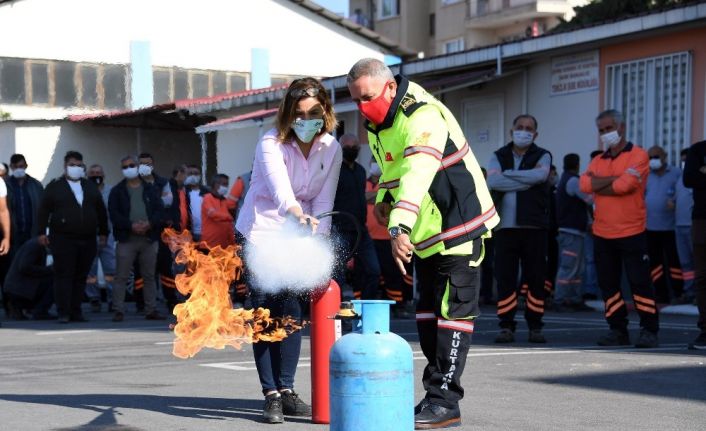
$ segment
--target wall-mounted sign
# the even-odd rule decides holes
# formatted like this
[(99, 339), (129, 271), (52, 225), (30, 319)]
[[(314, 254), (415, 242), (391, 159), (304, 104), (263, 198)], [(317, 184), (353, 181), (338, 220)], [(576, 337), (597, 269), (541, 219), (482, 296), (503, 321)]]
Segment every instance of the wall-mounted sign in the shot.
[(580, 92), (598, 90), (599, 86), (599, 50), (552, 58), (551, 67), (551, 87), (550, 96), (556, 96)]

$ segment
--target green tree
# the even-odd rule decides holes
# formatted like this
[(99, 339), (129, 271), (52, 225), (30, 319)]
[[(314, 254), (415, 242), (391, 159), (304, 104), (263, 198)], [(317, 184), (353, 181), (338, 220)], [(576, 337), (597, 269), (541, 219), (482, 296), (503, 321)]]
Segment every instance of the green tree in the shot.
[(652, 11), (658, 9), (678, 6), (696, 2), (697, 0), (592, 0), (589, 4), (574, 8), (576, 15), (569, 21), (564, 21), (551, 31), (564, 31), (578, 28), (596, 23), (605, 21), (618, 20), (624, 17)]

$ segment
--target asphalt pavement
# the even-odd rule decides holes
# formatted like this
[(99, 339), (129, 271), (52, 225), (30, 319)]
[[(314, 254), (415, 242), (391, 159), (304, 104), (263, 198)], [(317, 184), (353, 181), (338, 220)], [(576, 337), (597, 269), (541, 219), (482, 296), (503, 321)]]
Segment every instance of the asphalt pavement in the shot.
[[(8, 321), (3, 316), (0, 331), (0, 431), (66, 430), (97, 431), (158, 430), (328, 430), (329, 426), (312, 424), (307, 418), (287, 418), (284, 425), (265, 425), (260, 422), (263, 401), (250, 346), (237, 350), (204, 350), (191, 360), (178, 359), (171, 354), (173, 335), (166, 322), (152, 322), (130, 312), (123, 323), (112, 323), (108, 313), (87, 314), (91, 322), (60, 325), (54, 322)], [(498, 328), (492, 307), (478, 321), (462, 382), (467, 393), (461, 403), (463, 423), (459, 430), (706, 430), (706, 352), (686, 350), (687, 343), (697, 335), (694, 316), (661, 315), (660, 347), (653, 349), (599, 348), (594, 340), (607, 329), (601, 312), (547, 313), (545, 331), (549, 344), (529, 345), (525, 324), (520, 320), (516, 343), (502, 346), (492, 343)], [(421, 373), (425, 362), (419, 348), (414, 320), (392, 320), (392, 330), (410, 342), (414, 353), (416, 401), (422, 397)], [(311, 400), (309, 349), (309, 339), (306, 331), (295, 387), (305, 401)], [(639, 326), (631, 322), (631, 335), (636, 338)], [(385, 430), (371, 420), (370, 430)]]

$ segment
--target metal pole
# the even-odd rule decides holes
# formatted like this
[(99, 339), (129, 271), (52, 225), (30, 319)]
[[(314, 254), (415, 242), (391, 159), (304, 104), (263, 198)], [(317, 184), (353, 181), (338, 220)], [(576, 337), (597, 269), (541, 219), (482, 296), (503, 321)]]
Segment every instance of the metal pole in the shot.
[(201, 177), (202, 183), (204, 186), (206, 183), (205, 176), (206, 178), (207, 160), (207, 144), (205, 132), (200, 134), (201, 152), (201, 169), (202, 173)]

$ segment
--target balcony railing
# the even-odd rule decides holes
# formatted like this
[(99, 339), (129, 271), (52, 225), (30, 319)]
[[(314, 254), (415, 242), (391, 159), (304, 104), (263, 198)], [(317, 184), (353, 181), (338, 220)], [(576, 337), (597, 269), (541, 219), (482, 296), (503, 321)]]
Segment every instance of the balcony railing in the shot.
[[(467, 0), (467, 18), (481, 17), (490, 14), (504, 11), (505, 10), (517, 7), (532, 5), (542, 2), (542, 0)], [(570, 3), (567, 1), (555, 0), (554, 3)]]

